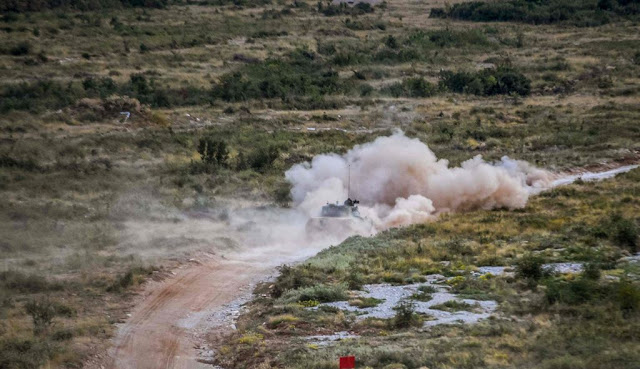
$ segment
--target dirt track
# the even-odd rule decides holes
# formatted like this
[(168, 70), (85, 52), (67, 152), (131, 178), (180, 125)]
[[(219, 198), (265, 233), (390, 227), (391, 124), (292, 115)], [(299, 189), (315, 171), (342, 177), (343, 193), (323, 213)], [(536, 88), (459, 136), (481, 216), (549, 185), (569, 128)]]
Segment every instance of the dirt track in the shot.
[(258, 257), (240, 257), (225, 259), (216, 256), (177, 271), (175, 275), (159, 283), (153, 283), (147, 286), (144, 298), (131, 313), (130, 317), (120, 329), (115, 339), (108, 367), (121, 369), (136, 368), (211, 368), (211, 366), (197, 362), (198, 335), (206, 330), (208, 317), (228, 303), (234, 300), (254, 282), (268, 275), (278, 263), (274, 262), (268, 263)]

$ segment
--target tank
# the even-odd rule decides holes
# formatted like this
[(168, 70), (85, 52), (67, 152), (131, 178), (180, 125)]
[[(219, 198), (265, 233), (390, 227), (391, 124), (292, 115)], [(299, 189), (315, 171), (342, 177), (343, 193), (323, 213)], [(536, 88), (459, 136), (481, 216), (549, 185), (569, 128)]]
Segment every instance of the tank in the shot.
[(361, 216), (358, 207), (359, 201), (348, 198), (342, 204), (336, 203), (328, 203), (322, 207), (319, 217), (313, 217), (307, 222), (306, 227), (307, 236), (311, 238), (318, 238), (322, 236), (347, 237), (354, 234), (369, 235), (371, 227), (368, 221)]

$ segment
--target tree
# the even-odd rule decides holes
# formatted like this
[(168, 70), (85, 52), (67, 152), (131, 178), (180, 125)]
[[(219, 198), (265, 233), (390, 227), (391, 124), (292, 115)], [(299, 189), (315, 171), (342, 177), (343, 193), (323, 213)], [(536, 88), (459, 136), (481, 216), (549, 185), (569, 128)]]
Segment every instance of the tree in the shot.
[(227, 167), (228, 163), (229, 153), (226, 142), (220, 140), (216, 140), (212, 137), (205, 137), (200, 139), (198, 146), (198, 153), (201, 155), (201, 159), (206, 165), (211, 166)]

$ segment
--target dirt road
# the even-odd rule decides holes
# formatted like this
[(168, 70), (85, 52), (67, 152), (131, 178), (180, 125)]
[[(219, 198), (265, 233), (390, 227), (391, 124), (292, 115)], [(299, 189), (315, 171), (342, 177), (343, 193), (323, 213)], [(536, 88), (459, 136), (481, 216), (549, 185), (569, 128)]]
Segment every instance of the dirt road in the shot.
[(249, 293), (251, 284), (270, 274), (279, 263), (279, 259), (267, 262), (258, 256), (242, 255), (234, 257), (224, 258), (213, 256), (175, 272), (175, 275), (159, 283), (151, 283), (146, 289), (146, 295), (131, 313), (130, 317), (120, 329), (115, 339), (108, 367), (121, 369), (136, 368), (140, 369), (181, 368), (212, 368), (197, 361), (199, 337), (208, 328), (207, 319), (226, 304), (236, 299), (240, 295)]

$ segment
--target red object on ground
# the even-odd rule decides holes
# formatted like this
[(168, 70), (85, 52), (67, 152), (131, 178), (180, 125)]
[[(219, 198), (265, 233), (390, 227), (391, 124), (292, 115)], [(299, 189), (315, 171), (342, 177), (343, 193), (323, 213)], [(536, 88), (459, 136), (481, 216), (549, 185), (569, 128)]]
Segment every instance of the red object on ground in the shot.
[(355, 367), (355, 357), (353, 356), (347, 356), (345, 357), (340, 357), (340, 369), (354, 369)]

